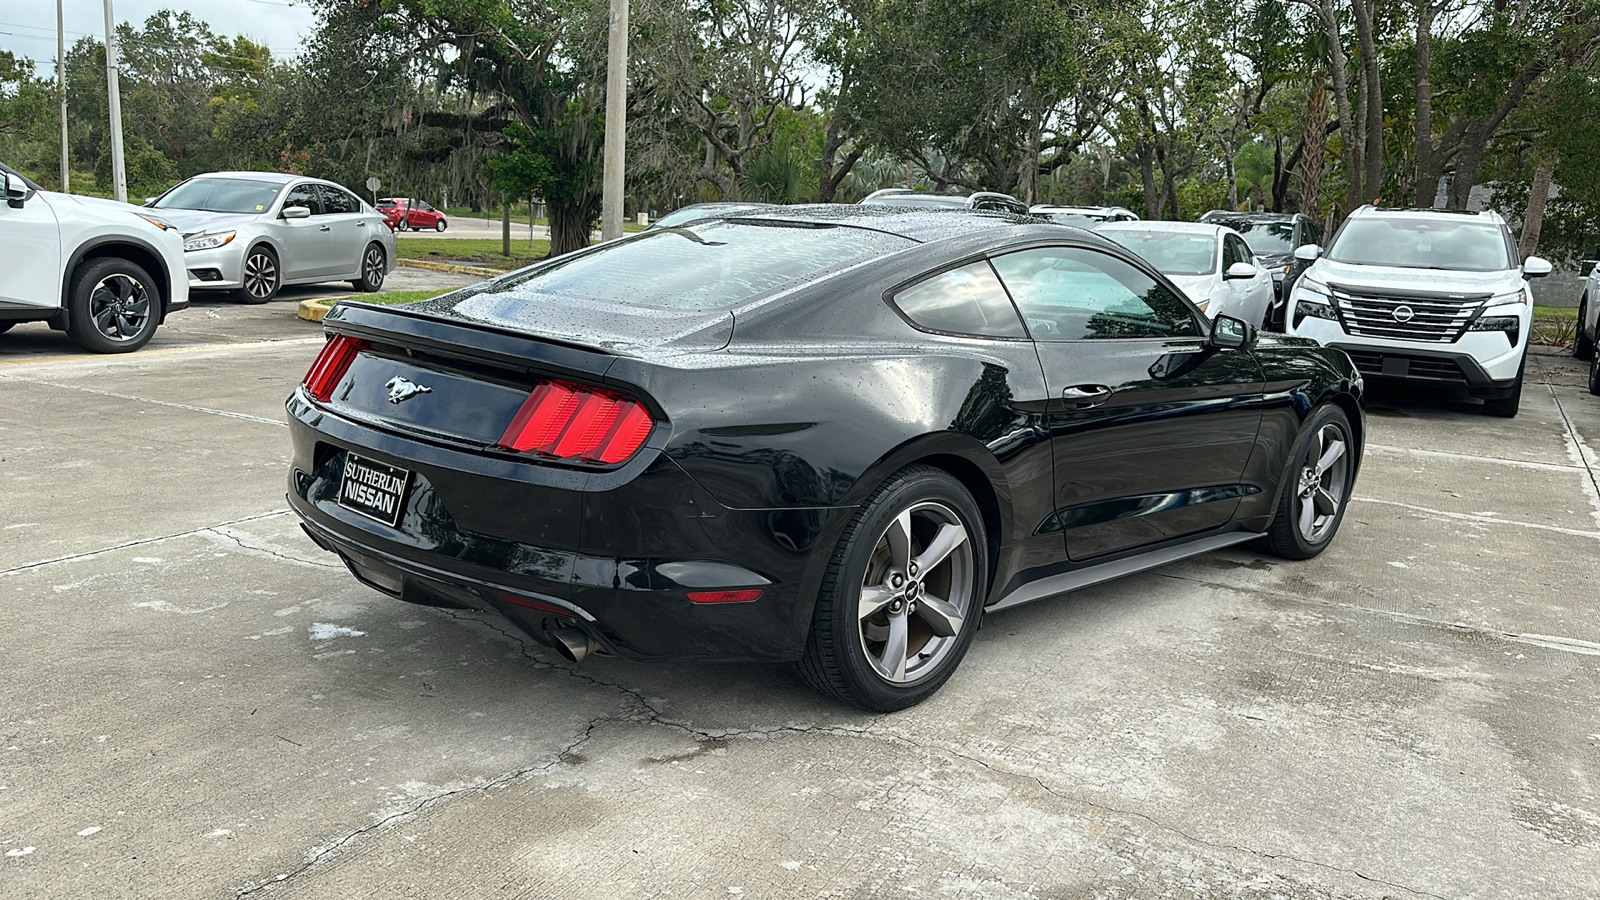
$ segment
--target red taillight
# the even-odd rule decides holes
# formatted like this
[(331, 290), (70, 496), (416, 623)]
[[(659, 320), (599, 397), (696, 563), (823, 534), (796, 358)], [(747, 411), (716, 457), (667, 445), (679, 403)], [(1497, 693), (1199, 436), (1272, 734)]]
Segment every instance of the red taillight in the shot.
[(552, 381), (539, 384), (523, 404), (498, 443), (501, 448), (557, 458), (613, 464), (627, 460), (642, 446), (654, 424), (648, 411), (637, 401), (624, 395), (567, 382)]
[(699, 604), (751, 602), (759, 598), (764, 592), (760, 589), (747, 589), (745, 590), (710, 591), (692, 591), (687, 593), (688, 599), (692, 602)]
[(343, 335), (334, 335), (326, 344), (305, 377), (304, 384), (311, 396), (320, 402), (326, 402), (331, 398), (332, 392), (349, 368), (358, 353), (365, 345), (362, 341)]

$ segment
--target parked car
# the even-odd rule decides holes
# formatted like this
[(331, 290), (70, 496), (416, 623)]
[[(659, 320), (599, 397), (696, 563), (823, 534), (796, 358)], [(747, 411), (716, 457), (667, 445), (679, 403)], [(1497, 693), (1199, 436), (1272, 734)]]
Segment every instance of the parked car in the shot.
[(1596, 270), (1600, 260), (1600, 246), (1592, 255), (1596, 259), (1587, 259), (1582, 262), (1583, 286), (1580, 291), (1577, 322), (1574, 345), (1574, 357), (1590, 362), (1588, 382), (1590, 393), (1600, 397), (1600, 353), (1596, 353), (1596, 343), (1600, 336), (1600, 271)]
[(1257, 263), (1249, 247), (1236, 231), (1219, 225), (1170, 221), (1147, 221), (1108, 223), (1095, 230), (1142, 257), (1171, 279), (1210, 319), (1224, 313), (1262, 327), (1274, 300), (1271, 274)]
[(1257, 213), (1211, 210), (1200, 217), (1199, 221), (1229, 227), (1240, 233), (1257, 258), (1257, 262), (1271, 271), (1274, 285), (1273, 311), (1270, 320), (1271, 327), (1281, 331), (1283, 303), (1287, 296), (1287, 289), (1298, 275), (1294, 253), (1298, 247), (1322, 243), (1322, 227), (1310, 217), (1300, 213)]
[(1467, 392), (1484, 400), (1483, 413), (1494, 416), (1515, 417), (1520, 403), (1533, 302), (1527, 279), (1549, 275), (1551, 264), (1535, 256), (1519, 262), (1517, 245), (1503, 219), (1491, 210), (1479, 213), (1362, 206), (1342, 224), (1325, 254), (1316, 244), (1297, 249), (1296, 256), (1309, 265), (1295, 282), (1289, 300), (1287, 331), (1346, 351), (1366, 376)]
[(184, 275), (182, 241), (176, 228), (163, 218), (124, 203), (47, 191), (9, 167), (0, 163), (0, 186), (5, 202), (0, 211), (0, 334), (21, 322), (44, 321), (87, 350), (103, 353), (129, 352), (146, 345), (169, 313), (188, 307), (189, 291)]
[(1146, 261), (1091, 233), (993, 213), (824, 205), (781, 208), (629, 236), (405, 308), (341, 303), (325, 319), (329, 341), (286, 404), (293, 446), (288, 499), (314, 541), (339, 555), (361, 582), (410, 602), (491, 610), (575, 660), (596, 652), (636, 659), (795, 661), (813, 687), (869, 710), (902, 709), (932, 694), (956, 669), (983, 615), (1216, 548), (1257, 540), (1287, 559), (1315, 557), (1333, 540), (1356, 476), (1363, 444), (1362, 381), (1344, 354), (1301, 339), (1257, 340), (1253, 326), (1223, 314), (1210, 322)]
[(145, 203), (183, 231), (185, 263), (191, 290), (228, 290), (239, 303), (266, 303), (285, 285), (348, 280), (358, 291), (378, 291), (397, 260), (395, 239), (383, 216), (348, 190), (331, 182), (288, 174), (249, 172), (223, 172), (192, 177)]
[(1025, 215), (1029, 212), (1027, 206), (1011, 195), (998, 192), (977, 192), (969, 194), (947, 193), (891, 188), (875, 191), (858, 202), (865, 205), (942, 208), (994, 211)]
[(379, 198), (376, 202), (376, 208), (391, 228), (396, 231), (415, 230), (433, 230), (444, 233), (448, 226), (447, 216), (424, 201), (411, 198)]
[(742, 214), (769, 208), (772, 204), (745, 202), (709, 202), (687, 205), (667, 214), (649, 225), (646, 230), (672, 228), (711, 218)]
[(1139, 221), (1140, 217), (1128, 209), (1121, 207), (1092, 207), (1039, 204), (1031, 207), (1030, 212), (1036, 215), (1043, 216), (1058, 224), (1062, 224), (1090, 229), (1094, 229), (1103, 224), (1117, 222)]

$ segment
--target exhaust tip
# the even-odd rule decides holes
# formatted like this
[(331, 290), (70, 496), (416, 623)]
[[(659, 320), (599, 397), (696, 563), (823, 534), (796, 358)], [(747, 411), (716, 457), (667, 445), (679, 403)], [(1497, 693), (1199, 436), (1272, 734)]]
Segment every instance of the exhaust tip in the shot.
[(544, 631), (544, 640), (571, 662), (580, 662), (597, 648), (597, 644), (587, 633), (575, 627), (560, 627)]

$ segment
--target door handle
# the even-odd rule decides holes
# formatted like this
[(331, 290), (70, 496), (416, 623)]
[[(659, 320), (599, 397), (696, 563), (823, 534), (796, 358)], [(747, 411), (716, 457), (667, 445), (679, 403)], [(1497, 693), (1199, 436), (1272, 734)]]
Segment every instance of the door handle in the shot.
[(1113, 390), (1108, 385), (1086, 384), (1064, 388), (1062, 392), (1062, 398), (1070, 407), (1078, 409), (1087, 409), (1103, 404), (1112, 396)]
[(318, 229), (323, 232), (326, 232), (330, 231), (330, 226), (326, 225), (323, 225)]
[(363, 221), (355, 223), (357, 227), (365, 228), (367, 223)]

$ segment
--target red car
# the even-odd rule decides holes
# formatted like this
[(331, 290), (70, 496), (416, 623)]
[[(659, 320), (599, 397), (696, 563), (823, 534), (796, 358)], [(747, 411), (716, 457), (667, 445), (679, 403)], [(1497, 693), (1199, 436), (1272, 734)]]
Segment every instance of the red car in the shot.
[(444, 213), (432, 207), (426, 202), (409, 198), (380, 198), (376, 205), (377, 211), (384, 216), (386, 221), (392, 229), (397, 231), (431, 229), (441, 232), (445, 231), (448, 225), (447, 218)]

